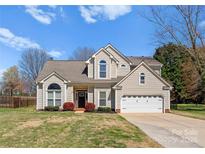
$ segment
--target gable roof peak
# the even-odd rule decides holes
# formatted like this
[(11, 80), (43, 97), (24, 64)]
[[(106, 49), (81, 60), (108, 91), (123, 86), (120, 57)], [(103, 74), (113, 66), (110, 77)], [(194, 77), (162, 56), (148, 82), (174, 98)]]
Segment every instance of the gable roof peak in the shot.
[(133, 73), (141, 66), (143, 65), (144, 66), (154, 75), (166, 85), (171, 88), (171, 85), (159, 75), (149, 67), (149, 66), (146, 62), (142, 61), (136, 66), (136, 67), (125, 76), (115, 85), (112, 87), (115, 88), (119, 85)]
[(128, 59), (130, 58), (128, 58), (116, 48), (110, 43), (107, 43), (109, 44), (105, 46), (106, 51), (108, 47), (109, 48), (110, 47), (111, 48), (117, 53), (131, 65), (133, 63)]
[(87, 61), (84, 62), (87, 64), (88, 64), (91, 59), (94, 58), (95, 58), (96, 55), (102, 51), (103, 51), (112, 59), (116, 61), (116, 63), (120, 62), (109, 52), (103, 47), (101, 48), (91, 56), (90, 57)]

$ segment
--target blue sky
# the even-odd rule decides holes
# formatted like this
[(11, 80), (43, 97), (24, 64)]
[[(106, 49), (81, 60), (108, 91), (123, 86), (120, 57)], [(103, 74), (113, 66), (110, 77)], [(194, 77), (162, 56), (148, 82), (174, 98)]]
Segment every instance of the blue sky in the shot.
[(29, 47), (36, 47), (46, 49), (48, 53), (52, 55), (56, 59), (67, 59), (77, 47), (93, 47), (96, 50), (110, 43), (126, 55), (147, 56), (152, 56), (155, 48), (153, 41), (154, 26), (145, 19), (139, 16), (138, 13), (147, 9), (147, 7), (141, 6), (0, 6), (0, 74), (10, 66), (17, 65), (21, 55), (24, 50)]

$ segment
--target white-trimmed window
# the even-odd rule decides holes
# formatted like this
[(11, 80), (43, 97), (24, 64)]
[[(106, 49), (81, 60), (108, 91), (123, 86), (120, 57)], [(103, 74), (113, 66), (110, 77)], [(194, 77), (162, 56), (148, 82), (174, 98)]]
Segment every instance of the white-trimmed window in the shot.
[(99, 106), (106, 106), (106, 91), (100, 91), (99, 94)]
[(126, 65), (124, 64), (119, 65), (122, 67), (120, 68), (126, 68)]
[(106, 78), (106, 61), (105, 60), (101, 60), (99, 63), (99, 77), (102, 78)]
[(145, 84), (145, 74), (144, 73), (140, 73), (140, 78), (139, 79), (140, 81), (138, 82), (142, 85)]
[(47, 106), (61, 106), (61, 88), (58, 84), (54, 83), (53, 83), (48, 86), (47, 95)]

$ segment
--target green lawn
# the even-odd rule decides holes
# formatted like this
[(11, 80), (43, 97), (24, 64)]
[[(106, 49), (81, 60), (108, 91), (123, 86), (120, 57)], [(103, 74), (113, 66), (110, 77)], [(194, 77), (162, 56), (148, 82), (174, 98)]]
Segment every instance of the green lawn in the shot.
[(0, 109), (0, 147), (67, 147), (161, 147), (160, 145), (151, 139), (138, 128), (128, 122), (120, 116), (116, 114), (92, 113), (84, 113), (78, 114), (71, 112), (38, 112), (33, 109), (35, 108), (23, 108), (19, 109)]
[(178, 114), (181, 115), (190, 117), (200, 119), (205, 120), (205, 105), (203, 104), (197, 104), (199, 105), (193, 104), (177, 104), (177, 111), (176, 109), (172, 109), (172, 113)]

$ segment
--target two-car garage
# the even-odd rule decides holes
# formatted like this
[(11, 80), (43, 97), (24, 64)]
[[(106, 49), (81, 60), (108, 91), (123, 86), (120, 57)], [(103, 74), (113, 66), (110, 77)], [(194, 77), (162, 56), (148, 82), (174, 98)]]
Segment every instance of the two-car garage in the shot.
[(163, 111), (163, 98), (160, 96), (126, 96), (126, 95), (121, 97), (121, 113), (162, 113)]
[(164, 80), (161, 76), (152, 70), (146, 63), (142, 62), (130, 72), (114, 86), (112, 87), (115, 91), (115, 98), (116, 104), (115, 108), (116, 112), (125, 113), (165, 113), (170, 111), (170, 95), (171, 85)]

